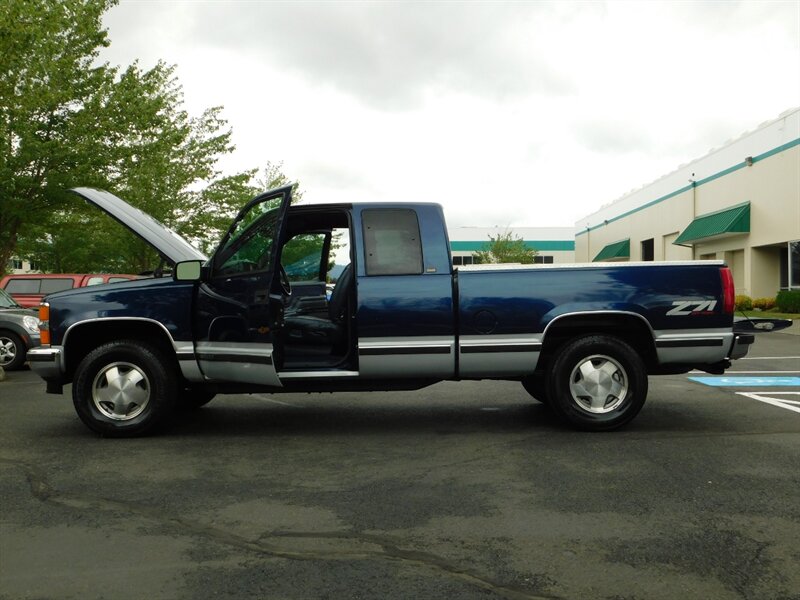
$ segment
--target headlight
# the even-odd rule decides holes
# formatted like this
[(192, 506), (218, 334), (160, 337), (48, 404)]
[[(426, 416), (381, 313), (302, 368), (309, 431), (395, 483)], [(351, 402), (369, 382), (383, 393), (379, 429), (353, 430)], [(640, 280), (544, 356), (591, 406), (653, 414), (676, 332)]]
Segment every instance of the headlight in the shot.
[(38, 335), (39, 333), (39, 321), (37, 318), (30, 316), (24, 316), (23, 319), (23, 325), (30, 333)]

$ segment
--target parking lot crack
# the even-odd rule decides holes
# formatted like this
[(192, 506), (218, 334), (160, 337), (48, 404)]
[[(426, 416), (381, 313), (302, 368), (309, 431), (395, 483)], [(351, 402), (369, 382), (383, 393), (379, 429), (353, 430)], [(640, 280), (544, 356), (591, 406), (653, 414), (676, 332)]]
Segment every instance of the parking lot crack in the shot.
[(454, 562), (432, 553), (400, 547), (396, 541), (384, 536), (357, 532), (310, 532), (276, 531), (252, 539), (220, 527), (185, 518), (167, 514), (161, 509), (99, 497), (89, 497), (67, 494), (54, 488), (40, 468), (20, 461), (0, 459), (4, 463), (17, 467), (24, 472), (32, 495), (37, 500), (81, 511), (104, 512), (139, 516), (183, 535), (197, 536), (226, 546), (272, 558), (307, 561), (320, 560), (334, 561), (351, 560), (386, 560), (414, 568), (426, 568), (510, 600), (555, 600), (559, 596), (537, 593), (507, 585), (463, 568)]

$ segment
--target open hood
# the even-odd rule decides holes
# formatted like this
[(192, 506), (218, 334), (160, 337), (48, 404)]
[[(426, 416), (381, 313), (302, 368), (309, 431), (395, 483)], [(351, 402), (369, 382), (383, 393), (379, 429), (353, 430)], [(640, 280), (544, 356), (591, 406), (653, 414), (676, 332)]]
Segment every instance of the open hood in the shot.
[(108, 192), (90, 188), (76, 188), (70, 190), (101, 209), (156, 249), (166, 260), (173, 264), (183, 261), (196, 260), (206, 261), (207, 257), (176, 233), (147, 214)]

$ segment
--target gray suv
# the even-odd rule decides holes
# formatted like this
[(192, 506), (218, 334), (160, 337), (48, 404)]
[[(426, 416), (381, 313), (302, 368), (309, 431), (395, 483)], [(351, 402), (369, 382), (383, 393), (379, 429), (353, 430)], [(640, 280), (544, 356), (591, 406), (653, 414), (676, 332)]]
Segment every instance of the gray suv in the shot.
[(27, 350), (40, 345), (39, 323), (37, 309), (20, 307), (8, 293), (0, 288), (0, 367), (6, 370), (20, 369), (25, 362)]

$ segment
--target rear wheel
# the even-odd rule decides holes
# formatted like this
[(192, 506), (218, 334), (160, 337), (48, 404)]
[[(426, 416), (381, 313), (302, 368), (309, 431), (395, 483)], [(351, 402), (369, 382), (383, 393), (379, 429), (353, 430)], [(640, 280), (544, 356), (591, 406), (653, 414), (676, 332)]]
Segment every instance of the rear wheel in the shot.
[(0, 331), (0, 367), (8, 371), (20, 369), (23, 365), (26, 359), (26, 353), (27, 349), (21, 338), (15, 333), (8, 331)]
[(157, 347), (135, 340), (126, 340), (102, 345), (91, 352), (82, 360), (76, 371), (73, 383), (73, 402), (79, 417), (91, 430), (109, 437), (130, 437), (144, 434), (163, 424), (175, 407), (177, 374), (168, 369), (170, 362)]
[(645, 366), (639, 354), (626, 342), (612, 336), (596, 335), (576, 339), (564, 345), (554, 362), (548, 389), (550, 404), (554, 411), (574, 426), (585, 430), (602, 431), (618, 428), (632, 420), (642, 408), (646, 399), (648, 384)]

